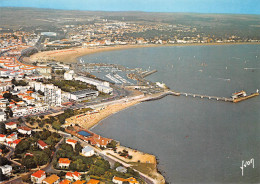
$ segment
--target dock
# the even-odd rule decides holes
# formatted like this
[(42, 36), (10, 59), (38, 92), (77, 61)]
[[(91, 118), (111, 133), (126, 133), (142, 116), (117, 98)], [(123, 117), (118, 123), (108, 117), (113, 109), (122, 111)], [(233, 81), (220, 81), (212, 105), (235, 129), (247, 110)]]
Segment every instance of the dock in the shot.
[(142, 78), (146, 77), (152, 74), (157, 72), (157, 70), (153, 70), (145, 72), (144, 72), (141, 74)]
[(259, 96), (259, 95), (258, 91), (257, 93), (254, 93), (248, 96), (238, 98), (233, 100), (234, 104), (235, 103), (246, 100), (253, 97)]

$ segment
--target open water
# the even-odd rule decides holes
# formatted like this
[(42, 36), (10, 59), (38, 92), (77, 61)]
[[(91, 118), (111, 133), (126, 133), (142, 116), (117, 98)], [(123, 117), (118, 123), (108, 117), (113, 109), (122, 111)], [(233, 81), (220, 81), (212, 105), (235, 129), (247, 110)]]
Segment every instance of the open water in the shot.
[[(136, 105), (107, 118), (92, 130), (104, 136), (118, 140), (123, 145), (156, 155), (159, 161), (158, 167), (169, 183), (191, 184), (204, 183), (260, 183), (260, 96), (235, 104), (227, 102), (180, 96), (182, 97), (169, 96), (157, 101), (147, 102)], [(244, 90), (249, 94), (260, 88), (260, 45), (228, 45), (226, 46), (185, 46), (146, 48), (131, 49), (93, 54), (82, 57), (85, 62), (96, 62), (120, 64), (132, 68), (136, 67), (156, 69), (159, 71), (148, 77), (149, 80), (163, 82), (173, 90), (178, 91), (224, 97), (230, 97), (233, 92)], [(246, 161), (254, 159), (254, 169), (252, 164), (244, 169), (244, 173), (242, 177), (242, 161)], [(243, 68), (255, 68), (247, 70)]]

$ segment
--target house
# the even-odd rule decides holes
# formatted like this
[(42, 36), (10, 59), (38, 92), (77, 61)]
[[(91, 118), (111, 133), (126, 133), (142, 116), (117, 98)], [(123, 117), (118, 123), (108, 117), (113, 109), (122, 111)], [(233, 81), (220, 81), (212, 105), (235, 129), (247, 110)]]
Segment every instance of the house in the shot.
[(73, 178), (72, 172), (67, 172), (65, 176), (66, 179), (73, 181), (74, 177)]
[(45, 184), (59, 184), (60, 179), (61, 178), (56, 175), (54, 174), (44, 179), (42, 183)]
[(84, 180), (80, 181), (82, 180), (78, 180), (72, 183), (73, 184), (85, 184), (87, 182)]
[(46, 177), (45, 171), (39, 170), (38, 171), (32, 174), (31, 177), (31, 181), (34, 183), (39, 184), (37, 183), (42, 183), (42, 182)]
[(111, 142), (113, 140), (111, 139), (106, 138), (99, 136), (101, 135), (94, 134), (93, 136), (89, 137), (86, 139), (91, 145), (95, 145), (99, 147), (103, 147), (106, 148), (107, 144)]
[(58, 184), (71, 184), (71, 181), (70, 181), (66, 179), (64, 180), (63, 180)]
[(48, 148), (48, 146), (44, 141), (40, 140), (38, 140), (38, 144), (39, 148), (43, 150), (44, 149)]
[(17, 128), (17, 123), (15, 122), (8, 122), (10, 123), (6, 123), (5, 126), (6, 129), (12, 129), (12, 130)]
[(127, 171), (128, 170), (124, 167), (120, 166), (116, 168), (116, 171), (123, 173), (126, 173)]
[(17, 139), (13, 141), (11, 145), (11, 146), (15, 148), (21, 141), (20, 139)]
[(24, 126), (20, 126), (22, 127), (18, 127), (18, 132), (24, 135), (31, 135), (31, 128)]
[(58, 166), (61, 168), (68, 168), (71, 162), (68, 158), (60, 158), (58, 162)]
[(0, 142), (5, 142), (6, 138), (6, 135), (0, 134)]
[(95, 154), (94, 149), (89, 146), (87, 146), (82, 149), (82, 154), (87, 157), (93, 156)]
[(117, 184), (124, 184), (122, 183), (127, 182), (131, 184), (139, 184), (139, 182), (134, 178), (133, 177), (126, 179), (114, 176), (112, 181)]
[(6, 142), (9, 143), (7, 142), (12, 142), (17, 139), (17, 134), (15, 133), (14, 133), (10, 134), (10, 135), (6, 137)]
[(68, 139), (67, 138), (66, 143), (72, 145), (72, 146), (74, 150), (77, 143), (77, 141), (73, 139)]
[(12, 170), (12, 166), (8, 165), (3, 165), (5, 166), (0, 166), (1, 171), (2, 169), (2, 174), (5, 175), (10, 175)]
[(79, 172), (75, 171), (76, 172), (72, 173), (72, 175), (74, 178), (74, 180), (80, 180), (81, 178), (81, 174)]
[(65, 176), (65, 178), (72, 181), (75, 180), (80, 180), (81, 178), (81, 174), (79, 172), (75, 171), (74, 173), (70, 172), (67, 172)]
[(101, 182), (99, 180), (91, 179), (90, 179), (87, 184), (99, 184)]
[[(6, 119), (6, 113), (1, 110), (0, 113), (0, 122), (3, 121), (7, 120)], [(0, 107), (1, 105), (1, 107), (5, 107), (5, 103), (1, 103)]]

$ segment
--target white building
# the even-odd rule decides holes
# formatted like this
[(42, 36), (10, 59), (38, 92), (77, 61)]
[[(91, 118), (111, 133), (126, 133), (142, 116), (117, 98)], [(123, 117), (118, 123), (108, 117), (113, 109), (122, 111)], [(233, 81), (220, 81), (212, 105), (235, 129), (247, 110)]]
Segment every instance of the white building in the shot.
[(18, 127), (18, 132), (24, 135), (31, 135), (31, 128), (23, 126), (22, 127)]
[(6, 113), (0, 110), (0, 122), (3, 121), (7, 120), (6, 119)]
[(31, 175), (31, 181), (34, 183), (38, 184), (42, 183), (42, 182), (46, 177), (45, 171), (39, 170)]
[(55, 86), (52, 84), (46, 84), (44, 90), (44, 99), (45, 103), (51, 106), (61, 106), (61, 89), (60, 89), (56, 86)]
[(74, 150), (77, 143), (77, 141), (73, 139), (68, 139), (67, 138), (66, 143), (71, 145), (73, 148)]
[(64, 74), (64, 79), (67, 80), (73, 80), (73, 79), (75, 72), (72, 70), (68, 70), (70, 71), (66, 71)]
[(90, 157), (94, 155), (95, 154), (94, 149), (89, 146), (87, 146), (82, 149), (82, 154), (87, 157)]
[(96, 86), (99, 91), (106, 93), (111, 93), (113, 92), (113, 88), (110, 87), (109, 82), (105, 82), (101, 81), (86, 77), (82, 76), (76, 76), (75, 79), (76, 80), (86, 83)]
[(5, 175), (10, 175), (12, 170), (12, 166), (8, 165), (3, 165), (5, 166), (0, 166), (1, 171), (2, 169), (2, 174)]
[(0, 134), (0, 142), (5, 142), (6, 139), (6, 135), (2, 134)]
[(15, 122), (9, 122), (5, 124), (5, 128), (7, 129), (11, 129), (12, 130), (17, 128), (17, 123)]
[(69, 99), (71, 100), (80, 101), (88, 99), (97, 97), (99, 93), (98, 92), (98, 91), (86, 89), (84, 90), (82, 90), (70, 93), (69, 95)]

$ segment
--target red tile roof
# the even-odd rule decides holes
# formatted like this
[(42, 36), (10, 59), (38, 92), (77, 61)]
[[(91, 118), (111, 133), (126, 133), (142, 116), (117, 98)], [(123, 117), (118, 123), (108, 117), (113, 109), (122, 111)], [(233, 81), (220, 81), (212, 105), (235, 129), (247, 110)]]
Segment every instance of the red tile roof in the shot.
[(77, 143), (77, 141), (72, 139), (67, 139), (66, 142), (75, 143), (73, 144)]
[[(5, 124), (11, 126), (13, 126), (11, 125), (17, 124), (19, 123), (13, 122), (9, 122)], [(11, 101), (11, 103), (12, 103), (12, 102)]]
[(82, 175), (78, 172), (76, 171), (72, 174), (77, 177), (81, 176)]
[(42, 147), (44, 147), (48, 146), (46, 143), (41, 140), (38, 140), (38, 144)]
[(97, 184), (101, 181), (98, 180), (92, 179), (90, 179), (87, 184)]
[(65, 179), (66, 180), (62, 180), (59, 184), (70, 184), (71, 182), (69, 180)]
[(60, 158), (58, 162), (61, 164), (70, 164), (71, 161), (67, 158)]
[(44, 174), (45, 176), (45, 171), (39, 170), (38, 171), (32, 174), (31, 176), (38, 178), (41, 178)]
[(22, 141), (19, 139), (17, 139), (12, 142), (15, 144), (17, 144)]

